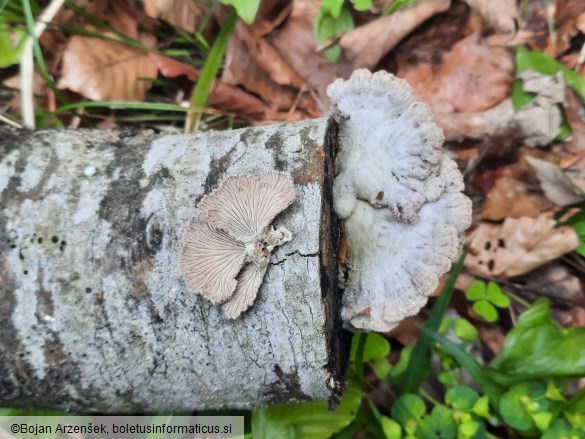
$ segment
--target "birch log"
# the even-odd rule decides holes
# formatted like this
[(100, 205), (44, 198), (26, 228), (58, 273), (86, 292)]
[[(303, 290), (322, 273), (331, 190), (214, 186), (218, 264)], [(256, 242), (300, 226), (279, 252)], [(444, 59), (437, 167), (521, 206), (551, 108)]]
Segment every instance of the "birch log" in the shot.
[[(337, 391), (346, 360), (347, 340), (341, 329), (337, 283), (337, 258), (338, 226), (331, 208), (332, 146), (336, 133), (335, 123), (322, 119), (299, 123), (230, 131), (165, 136), (119, 132), (51, 130), (34, 131), (0, 130), (0, 253), (0, 406), (44, 408), (84, 412), (168, 412), (226, 407), (248, 408), (283, 402), (327, 399)], [(295, 182), (296, 201), (273, 222), (292, 230), (293, 240), (276, 249), (254, 307), (235, 321), (227, 319), (219, 307), (188, 291), (177, 267), (183, 234), (196, 212), (197, 202), (228, 175), (264, 173), (275, 169), (292, 173)]]

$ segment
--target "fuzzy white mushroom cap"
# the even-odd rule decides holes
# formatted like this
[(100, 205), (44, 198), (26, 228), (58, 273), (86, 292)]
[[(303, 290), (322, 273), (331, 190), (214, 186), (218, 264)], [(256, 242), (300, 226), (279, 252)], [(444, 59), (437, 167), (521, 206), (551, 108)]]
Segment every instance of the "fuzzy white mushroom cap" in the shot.
[(271, 251), (276, 247), (292, 239), (292, 233), (283, 226), (276, 230), (269, 223), (294, 200), (294, 188), (290, 174), (279, 172), (272, 172), (261, 176), (245, 175), (231, 176), (224, 180), (214, 192), (202, 199), (198, 206), (198, 215), (193, 219), (185, 236), (179, 265), (186, 283), (190, 290), (200, 294), (213, 303), (223, 303), (223, 309), (228, 317), (235, 318), (251, 306), (255, 299), (268, 266)]
[(414, 221), (420, 208), (424, 203), (436, 200), (443, 191), (444, 182), (438, 177), (443, 133), (434, 123), (428, 107), (424, 104), (415, 100), (409, 85), (405, 81), (383, 71), (372, 74), (366, 70), (356, 70), (347, 81), (338, 79), (329, 86), (327, 91), (332, 103), (333, 116), (339, 124), (340, 142), (341, 147), (337, 159), (338, 174), (334, 187), (334, 201), (337, 212), (343, 218), (347, 218), (355, 208), (355, 200), (361, 199), (376, 207), (387, 207), (398, 221)]
[(372, 73), (358, 69), (347, 81), (337, 80), (327, 88), (340, 134), (337, 162), (338, 175), (334, 184), (334, 207), (338, 215), (345, 220), (348, 243), (347, 265), (348, 273), (343, 300), (342, 318), (349, 329), (388, 331), (406, 317), (417, 313), (438, 285), (439, 277), (447, 272), (460, 251), (463, 233), (471, 222), (471, 201), (460, 192), (464, 189), (463, 179), (454, 162), (440, 153), (443, 140), (442, 132), (434, 123), (427, 106), (415, 100), (407, 83), (385, 72)]

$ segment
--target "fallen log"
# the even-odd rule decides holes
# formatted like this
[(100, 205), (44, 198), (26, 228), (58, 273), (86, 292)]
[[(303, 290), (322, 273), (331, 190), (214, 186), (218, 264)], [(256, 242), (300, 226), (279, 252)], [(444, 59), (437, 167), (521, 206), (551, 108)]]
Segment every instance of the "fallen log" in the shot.
[[(280, 402), (338, 398), (347, 362), (348, 338), (343, 329), (387, 332), (422, 308), (460, 252), (464, 232), (471, 222), (471, 201), (463, 194), (464, 182), (455, 162), (442, 153), (443, 133), (434, 123), (428, 108), (416, 100), (406, 82), (386, 73), (357, 70), (348, 81), (336, 80), (327, 90), (332, 103), (332, 118), (234, 131), (162, 136), (92, 131), (19, 131), (11, 129), (0, 131), (0, 243), (2, 254), (0, 269), (0, 405), (103, 412), (165, 412), (226, 407), (249, 408)], [(340, 238), (338, 218), (343, 220), (346, 235)]]
[[(225, 407), (250, 408), (274, 403), (326, 399), (339, 392), (347, 357), (347, 336), (341, 329), (337, 280), (338, 223), (332, 209), (332, 153), (336, 123), (320, 119), (298, 123), (188, 135), (160, 135), (123, 132), (56, 130), (25, 131), (6, 128), (0, 131), (0, 189), (2, 210), (0, 214), (0, 405), (84, 412), (168, 412)], [(273, 222), (291, 231), (292, 239), (274, 250), (255, 304), (235, 321), (227, 318), (220, 308), (186, 288), (179, 266), (183, 236), (197, 211), (198, 202), (230, 175), (259, 175), (275, 170), (291, 174), (294, 183), (295, 201)]]

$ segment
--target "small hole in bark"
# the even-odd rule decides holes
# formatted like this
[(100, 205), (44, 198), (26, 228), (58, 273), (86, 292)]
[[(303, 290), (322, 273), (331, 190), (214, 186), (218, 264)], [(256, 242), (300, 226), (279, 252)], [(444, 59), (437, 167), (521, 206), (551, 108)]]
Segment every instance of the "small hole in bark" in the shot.
[(492, 271), (494, 268), (495, 263), (493, 259), (490, 259), (487, 264), (489, 270)]
[(498, 247), (502, 248), (506, 248), (505, 245), (505, 241), (502, 239), (498, 239)]
[(491, 247), (491, 242), (489, 241), (487, 241), (484, 246), (485, 250), (489, 250)]
[(88, 287), (86, 287), (85, 291), (88, 295), (89, 294), (92, 292), (92, 288)]
[(26, 276), (28, 274), (28, 270), (24, 270), (23, 274), (24, 273)]
[(53, 243), (58, 243), (59, 239), (57, 236), (53, 236), (51, 239)]
[(37, 244), (42, 244), (43, 240), (42, 236), (41, 238), (40, 236), (37, 241), (39, 243)]

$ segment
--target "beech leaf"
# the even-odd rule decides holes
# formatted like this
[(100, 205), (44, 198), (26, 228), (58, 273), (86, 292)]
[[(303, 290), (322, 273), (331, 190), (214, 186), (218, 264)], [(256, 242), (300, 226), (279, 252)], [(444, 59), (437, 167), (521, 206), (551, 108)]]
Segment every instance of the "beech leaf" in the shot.
[(157, 18), (161, 18), (173, 25), (186, 30), (192, 33), (197, 30), (197, 26), (201, 18), (206, 11), (204, 4), (196, 0), (145, 0), (144, 5), (145, 11), (150, 17)]
[(157, 75), (157, 67), (145, 51), (127, 47), (118, 43), (97, 38), (92, 38), (80, 36), (71, 36), (64, 54), (62, 72), (62, 76), (58, 84), (61, 89), (69, 89), (93, 100), (134, 101), (140, 101), (144, 100), (147, 90), (151, 87), (152, 81)]
[(501, 225), (495, 225), (488, 223), (481, 223), (472, 235), (470, 246), (472, 250), (466, 260), (466, 266), (472, 272), (480, 276), (491, 278), (506, 278), (526, 273), (547, 262), (555, 259), (579, 247), (579, 239), (572, 227), (556, 227), (556, 222), (544, 213), (535, 218), (524, 217), (520, 218), (507, 218)]

